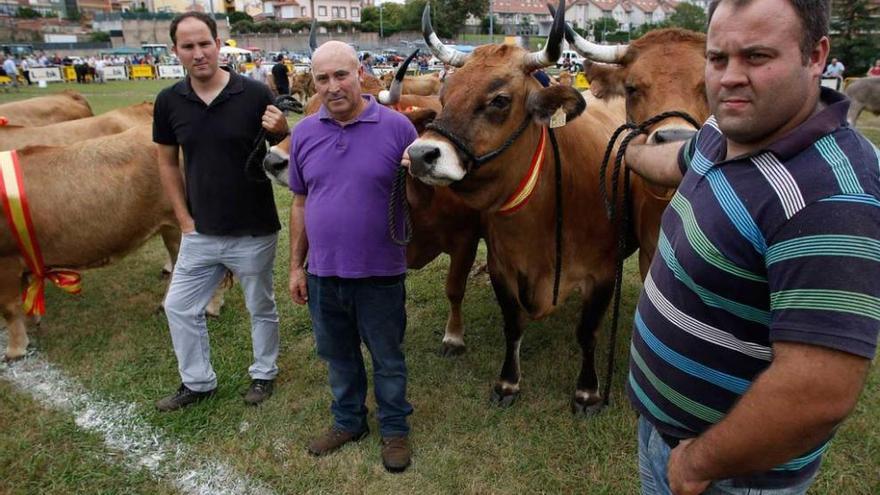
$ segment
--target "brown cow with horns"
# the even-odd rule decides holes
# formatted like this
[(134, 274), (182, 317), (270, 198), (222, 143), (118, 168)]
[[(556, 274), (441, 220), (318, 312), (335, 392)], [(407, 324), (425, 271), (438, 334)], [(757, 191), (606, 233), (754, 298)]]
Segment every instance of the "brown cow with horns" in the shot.
[(560, 7), (544, 50), (534, 53), (510, 45), (485, 45), (466, 55), (443, 45), (431, 28), (429, 7), (424, 8), (423, 21), (424, 38), (438, 58), (458, 68), (448, 80), (441, 96), (444, 108), (426, 132), (408, 148), (412, 174), (427, 184), (448, 185), (467, 205), (485, 213), (491, 282), (503, 313), (506, 353), (501, 373), (493, 389), (492, 402), (504, 406), (513, 402), (520, 389), (519, 349), (526, 317), (538, 319), (553, 311), (555, 261), (556, 177), (553, 151), (546, 127), (554, 114), (564, 114), (568, 125), (554, 130), (561, 162), (562, 252), (559, 294), (560, 302), (577, 287), (584, 300), (576, 335), (584, 355), (572, 403), (573, 412), (588, 413), (602, 406), (594, 363), (596, 333), (612, 293), (617, 232), (607, 219), (598, 191), (598, 171), (603, 150), (613, 130), (624, 120), (599, 102), (584, 113), (586, 102), (575, 89), (559, 85), (542, 88), (530, 73), (554, 64), (560, 54), (564, 25), (564, 0), (560, 0)]

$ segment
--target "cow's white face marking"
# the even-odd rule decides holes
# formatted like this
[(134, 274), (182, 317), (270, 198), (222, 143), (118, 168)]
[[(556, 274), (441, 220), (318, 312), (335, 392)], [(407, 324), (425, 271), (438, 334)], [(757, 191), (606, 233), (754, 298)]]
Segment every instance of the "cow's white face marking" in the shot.
[(463, 179), (467, 172), (463, 166), (454, 147), (446, 141), (437, 140), (428, 138), (421, 138), (413, 142), (412, 146), (425, 146), (436, 147), (439, 151), (439, 157), (432, 163), (423, 168), (413, 169), (413, 174), (424, 183), (431, 185), (442, 186), (446, 186), (453, 182)]
[(278, 184), (289, 188), (289, 154), (285, 152), (277, 146), (272, 146), (263, 161), (264, 171), (269, 178)]

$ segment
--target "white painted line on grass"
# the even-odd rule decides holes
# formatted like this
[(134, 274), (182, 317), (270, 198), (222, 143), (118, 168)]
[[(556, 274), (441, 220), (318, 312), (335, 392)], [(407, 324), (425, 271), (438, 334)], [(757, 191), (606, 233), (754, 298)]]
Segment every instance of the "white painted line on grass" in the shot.
[[(259, 482), (238, 474), (223, 461), (199, 458), (184, 445), (164, 438), (160, 430), (147, 424), (138, 413), (134, 404), (107, 400), (87, 391), (76, 381), (68, 377), (55, 366), (33, 353), (24, 359), (10, 364), (0, 363), (0, 378), (12, 383), (21, 391), (29, 394), (46, 407), (71, 413), (78, 427), (102, 435), (107, 447), (122, 453), (128, 466), (135, 469), (145, 468), (158, 479), (172, 484), (183, 493), (198, 495), (274, 494), (272, 490)], [(5, 349), (7, 340), (5, 333), (0, 333), (0, 349)]]

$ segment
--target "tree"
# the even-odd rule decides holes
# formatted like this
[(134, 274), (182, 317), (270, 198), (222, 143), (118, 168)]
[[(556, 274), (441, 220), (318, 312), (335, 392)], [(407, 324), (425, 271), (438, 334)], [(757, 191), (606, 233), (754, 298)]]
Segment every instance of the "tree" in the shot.
[(694, 31), (706, 32), (707, 26), (707, 19), (706, 14), (702, 7), (693, 4), (681, 2), (676, 6), (673, 13), (662, 23), (663, 27), (677, 27)]
[(593, 33), (594, 39), (598, 42), (602, 42), (606, 40), (608, 34), (617, 32), (619, 29), (619, 24), (613, 17), (603, 17), (594, 21), (593, 22)]
[[(431, 3), (432, 25), (438, 36), (446, 38), (453, 37), (462, 30), (468, 15), (478, 18), (485, 16), (489, 7), (485, 0), (433, 0)], [(426, 0), (407, 0), (405, 7), (406, 13), (405, 26), (412, 29), (421, 30), (421, 16)]]
[(231, 25), (243, 20), (253, 22), (253, 18), (245, 12), (236, 11), (231, 13), (230, 13), (228, 17), (228, 21)]
[(847, 74), (862, 77), (877, 56), (880, 45), (876, 32), (880, 31), (880, 6), (868, 0), (834, 0), (832, 4), (831, 37), (831, 55), (842, 61), (846, 67)]
[(77, 7), (72, 7), (67, 10), (66, 15), (66, 19), (72, 21), (78, 21), (82, 19), (82, 15)]
[(15, 17), (27, 19), (39, 18), (42, 17), (41, 13), (29, 7), (23, 6), (18, 8), (16, 12)]
[(94, 31), (89, 34), (90, 41), (95, 42), (107, 42), (111, 41), (109, 32), (99, 31)]
[(252, 33), (256, 31), (256, 26), (254, 22), (244, 19), (236, 22), (231, 25), (231, 30), (232, 34), (241, 34)]

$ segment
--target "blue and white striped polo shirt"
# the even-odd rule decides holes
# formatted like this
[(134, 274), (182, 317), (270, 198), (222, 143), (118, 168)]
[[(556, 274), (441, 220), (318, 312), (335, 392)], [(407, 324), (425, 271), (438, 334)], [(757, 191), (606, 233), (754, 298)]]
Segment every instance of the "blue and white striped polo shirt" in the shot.
[[(880, 324), (880, 158), (877, 148), (846, 123), (849, 102), (840, 94), (823, 88), (821, 98), (825, 108), (763, 151), (725, 162), (726, 142), (713, 116), (706, 122), (696, 137), (683, 147), (679, 160), (685, 176), (663, 216), (658, 248), (637, 305), (632, 340), (628, 394), (633, 405), (663, 434), (679, 438), (694, 437), (721, 420), (773, 358), (771, 346), (777, 340), (818, 345), (869, 358), (874, 356)], [(827, 442), (774, 469), (741, 480), (755, 486), (785, 486), (815, 473)]]

